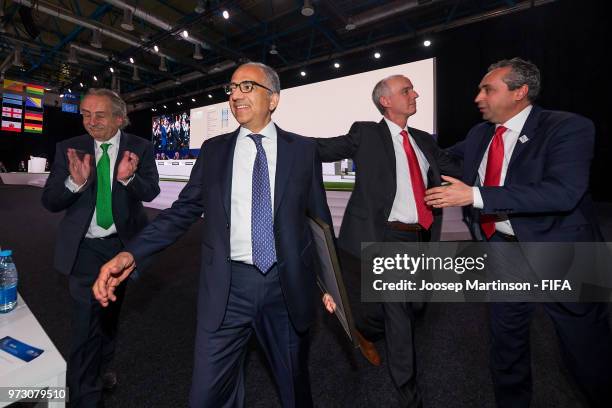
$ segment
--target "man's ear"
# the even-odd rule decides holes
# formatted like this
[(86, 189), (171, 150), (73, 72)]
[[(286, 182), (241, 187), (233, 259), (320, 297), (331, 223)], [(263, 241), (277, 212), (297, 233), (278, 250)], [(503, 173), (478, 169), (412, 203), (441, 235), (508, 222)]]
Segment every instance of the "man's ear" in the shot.
[(277, 93), (272, 93), (271, 97), (270, 98), (270, 102), (269, 107), (270, 111), (274, 111), (278, 105), (280, 97), (281, 96)]
[(529, 90), (529, 89), (528, 85), (525, 84), (520, 87), (516, 89), (515, 98), (518, 101), (520, 101), (526, 98), (528, 94)]

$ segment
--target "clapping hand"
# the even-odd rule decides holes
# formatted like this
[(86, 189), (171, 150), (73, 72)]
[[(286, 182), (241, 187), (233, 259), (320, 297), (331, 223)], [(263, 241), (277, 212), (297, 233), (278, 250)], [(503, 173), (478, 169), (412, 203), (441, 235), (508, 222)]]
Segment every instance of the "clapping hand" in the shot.
[(68, 148), (67, 153), (69, 172), (72, 179), (74, 183), (78, 186), (82, 186), (88, 179), (90, 175), (91, 169), (91, 164), (92, 154), (85, 154), (81, 156), (77, 150), (73, 148)]
[(124, 182), (128, 181), (135, 173), (138, 167), (139, 159), (137, 155), (129, 151), (125, 151), (118, 166), (117, 171), (117, 179)]

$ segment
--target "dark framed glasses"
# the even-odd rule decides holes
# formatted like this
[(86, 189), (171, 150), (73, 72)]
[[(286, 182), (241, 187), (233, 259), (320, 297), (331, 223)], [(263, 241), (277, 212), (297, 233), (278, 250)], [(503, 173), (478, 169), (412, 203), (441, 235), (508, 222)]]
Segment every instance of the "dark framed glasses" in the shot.
[(224, 90), (227, 95), (231, 95), (238, 87), (242, 93), (248, 93), (252, 91), (255, 85), (267, 90), (272, 93), (274, 92), (269, 88), (255, 81), (246, 80), (239, 83), (229, 83), (224, 86)]

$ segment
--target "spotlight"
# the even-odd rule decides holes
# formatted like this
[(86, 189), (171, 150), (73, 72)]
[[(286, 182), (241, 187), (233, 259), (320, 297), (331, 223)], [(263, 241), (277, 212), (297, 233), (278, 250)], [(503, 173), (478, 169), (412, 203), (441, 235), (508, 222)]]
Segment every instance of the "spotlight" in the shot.
[(163, 55), (160, 60), (160, 64), (158, 68), (160, 70), (158, 71), (167, 72), (166, 58)]
[(82, 89), (84, 86), (84, 85), (81, 81), (79, 84)]
[(196, 99), (195, 98), (191, 98), (191, 99), (192, 102), (196, 102)]
[(121, 25), (122, 28), (127, 31), (133, 31), (134, 29), (132, 18), (133, 16), (133, 12), (131, 9), (125, 8), (127, 9), (124, 9), (123, 19)]
[(164, 107), (162, 108), (167, 109), (167, 106), (165, 105), (162, 106)]
[(68, 61), (68, 63), (77, 65), (79, 62), (77, 58), (76, 49), (72, 47), (70, 47)]
[(381, 54), (379, 52), (375, 52), (374, 54), (374, 58), (377, 59), (381, 58)]
[(133, 70), (132, 80), (136, 81), (140, 81), (140, 78), (138, 72), (138, 67), (134, 65)]
[(306, 72), (305, 71), (301, 71), (300, 74), (303, 78), (304, 77), (306, 76)]
[(424, 46), (427, 47), (431, 46), (431, 44), (432, 44), (430, 40), (425, 40), (423, 43)]
[(72, 91), (69, 87), (68, 89), (68, 93), (71, 94), (72, 94)]
[(131, 64), (134, 64), (134, 60), (133, 57), (130, 57), (129, 60)]
[(189, 37), (189, 34), (187, 30), (183, 30), (182, 35), (185, 39)]
[(213, 97), (213, 95), (209, 93), (208, 95), (207, 95), (209, 99), (212, 99)]
[(202, 60), (203, 58), (203, 57), (200, 44), (195, 44), (194, 55), (193, 53), (193, 58), (197, 60)]
[(196, 13), (201, 14), (205, 12), (206, 10), (206, 6), (204, 0), (198, 0), (196, 6), (194, 10)]
[(301, 10), (301, 14), (304, 16), (308, 17), (313, 15), (314, 13), (314, 8), (312, 2), (312, 0), (304, 0), (304, 2), (303, 6)]
[(153, 47), (155, 52), (159, 52), (159, 47), (157, 45), (153, 45), (155, 46)]
[(228, 20), (230, 16), (228, 11), (226, 10), (225, 9), (222, 13), (223, 18), (227, 20), (227, 18)]
[(98, 49), (102, 48), (101, 37), (101, 33), (100, 31), (96, 29), (97, 30), (93, 30), (92, 33), (93, 34), (92, 39), (90, 43), (91, 46)]
[(109, 67), (109, 71), (112, 73), (114, 73), (114, 68), (113, 67)]
[(60, 98), (64, 98), (64, 94), (60, 94)]
[(98, 79), (96, 75), (93, 76), (94, 81), (98, 81)]
[(334, 68), (339, 69), (341, 65), (339, 64), (341, 63), (336, 62), (333, 64)]

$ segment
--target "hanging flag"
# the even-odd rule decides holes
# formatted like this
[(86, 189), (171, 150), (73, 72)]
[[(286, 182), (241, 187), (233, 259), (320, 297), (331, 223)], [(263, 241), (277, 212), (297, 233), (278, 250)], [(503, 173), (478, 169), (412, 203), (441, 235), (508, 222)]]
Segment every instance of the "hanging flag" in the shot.
[(2, 116), (12, 118), (19, 118), (19, 120), (22, 116), (22, 109), (18, 108), (14, 108), (10, 106), (3, 106), (2, 109)]
[(6, 131), (17, 132), (21, 132), (21, 122), (14, 121), (2, 120), (2, 123), (1, 130)]
[(45, 90), (43, 86), (36, 85), (32, 84), (27, 84), (26, 87), (26, 92), (32, 94), (43, 96)]
[(26, 107), (30, 107), (35, 108), (42, 109), (42, 99), (29, 96), (26, 96), (25, 105)]
[(24, 119), (27, 120), (39, 121), (42, 122), (43, 120), (43, 114), (38, 112), (28, 111), (26, 111), (25, 114)]
[(3, 100), (2, 98), (3, 105), (9, 104), (14, 105), (23, 105), (23, 97), (20, 95), (8, 93), (3, 93)]
[(42, 124), (28, 123), (24, 123), (24, 132), (35, 133), (42, 133)]
[(8, 91), (21, 92), (23, 92), (23, 89), (25, 84), (23, 82), (10, 80), (5, 79), (3, 84), (3, 88)]

